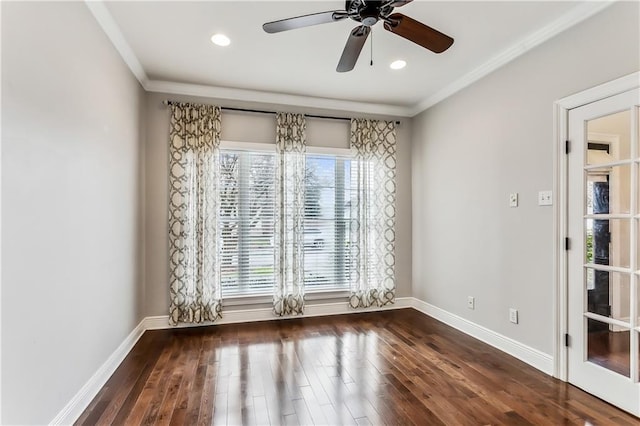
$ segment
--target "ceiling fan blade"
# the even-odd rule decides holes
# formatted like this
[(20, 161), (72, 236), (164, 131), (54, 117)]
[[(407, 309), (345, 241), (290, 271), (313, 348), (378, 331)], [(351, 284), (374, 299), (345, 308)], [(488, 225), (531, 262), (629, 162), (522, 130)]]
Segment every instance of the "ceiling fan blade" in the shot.
[(337, 72), (347, 72), (353, 69), (357, 61), (361, 51), (371, 30), (371, 28), (367, 26), (358, 26), (352, 30), (346, 44), (341, 57), (337, 66)]
[(326, 11), (328, 12), (323, 12), (306, 15), (265, 23), (263, 26), (264, 31), (268, 33), (274, 33), (310, 26), (326, 23), (328, 23), (344, 19), (348, 17), (347, 11)]
[(395, 7), (401, 7), (413, 1), (414, 0), (395, 0), (390, 3), (390, 6)]
[(454, 39), (418, 21), (399, 13), (394, 13), (388, 17), (384, 24), (385, 29), (409, 40), (436, 53), (441, 53), (448, 49), (453, 44)]

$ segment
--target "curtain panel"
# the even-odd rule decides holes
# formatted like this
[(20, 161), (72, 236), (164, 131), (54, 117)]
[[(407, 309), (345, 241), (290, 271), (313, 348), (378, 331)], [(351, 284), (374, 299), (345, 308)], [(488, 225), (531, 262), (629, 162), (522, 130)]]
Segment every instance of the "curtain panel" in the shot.
[(219, 200), (219, 155), (221, 112), (219, 107), (174, 102), (171, 106), (169, 160), (169, 266), (170, 296), (169, 323), (176, 326), (179, 322), (196, 323), (215, 320), (221, 317), (220, 248), (220, 236), (218, 232)]
[(351, 147), (352, 157), (351, 182), (353, 194), (358, 200), (351, 205), (350, 260), (350, 296), (349, 303), (352, 308), (387, 305), (395, 302), (395, 268), (396, 174), (396, 130), (394, 122), (362, 119), (351, 119)]
[(274, 287), (273, 300), (274, 314), (278, 316), (303, 313), (304, 307), (304, 241), (303, 224), (305, 193), (304, 188), (306, 139), (305, 141), (306, 123), (304, 114), (277, 113), (277, 127), (276, 144), (277, 156), (276, 181), (275, 266), (276, 282)]

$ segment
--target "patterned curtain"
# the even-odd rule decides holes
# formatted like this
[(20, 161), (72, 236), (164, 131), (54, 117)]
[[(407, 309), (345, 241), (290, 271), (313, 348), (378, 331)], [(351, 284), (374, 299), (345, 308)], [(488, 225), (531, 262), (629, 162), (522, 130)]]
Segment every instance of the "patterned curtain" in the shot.
[(197, 323), (216, 320), (221, 317), (220, 257), (219, 253), (220, 239), (217, 229), (218, 225), (219, 174), (220, 108), (208, 105), (195, 105), (175, 102), (171, 107), (170, 129), (169, 216), (170, 324), (175, 325), (180, 322)]
[(304, 251), (303, 228), (304, 201), (305, 151), (305, 138), (306, 124), (304, 114), (277, 113), (277, 135), (276, 139), (277, 149), (276, 194), (276, 249), (275, 262), (276, 280), (273, 297), (274, 313), (279, 316), (294, 314), (302, 314), (304, 309)]
[(351, 209), (352, 220), (350, 238), (350, 277), (351, 295), (349, 301), (350, 307), (357, 308), (373, 306), (382, 306), (395, 302), (395, 206), (396, 188), (395, 184), (396, 168), (396, 134), (394, 122), (360, 119), (351, 119), (351, 149), (353, 158), (352, 162), (351, 177), (352, 191), (358, 202), (352, 202)]

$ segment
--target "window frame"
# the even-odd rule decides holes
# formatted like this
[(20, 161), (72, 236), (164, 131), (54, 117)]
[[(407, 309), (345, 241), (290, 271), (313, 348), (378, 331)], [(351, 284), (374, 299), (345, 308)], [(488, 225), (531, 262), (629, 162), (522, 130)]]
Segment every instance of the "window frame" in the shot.
[[(219, 151), (239, 151), (255, 153), (276, 153), (276, 143), (270, 143), (248, 142), (222, 140), (219, 146)], [(226, 296), (223, 293), (222, 302), (224, 306), (236, 306), (260, 304), (267, 304), (272, 302), (272, 294), (256, 293), (253, 294), (234, 294)], [(339, 299), (347, 297), (350, 293), (349, 288), (342, 289), (337, 288), (324, 288), (310, 291), (305, 288), (305, 300), (309, 301)], [(353, 156), (349, 148), (306, 146), (306, 150), (305, 155), (316, 155), (337, 157), (352, 160)]]

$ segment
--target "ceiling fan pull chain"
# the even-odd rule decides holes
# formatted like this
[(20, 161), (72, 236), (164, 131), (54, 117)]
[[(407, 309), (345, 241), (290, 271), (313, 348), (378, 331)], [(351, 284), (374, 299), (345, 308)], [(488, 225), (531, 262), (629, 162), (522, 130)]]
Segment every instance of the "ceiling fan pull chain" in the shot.
[(373, 66), (373, 31), (371, 31), (370, 38), (371, 42), (370, 40), (370, 66)]

